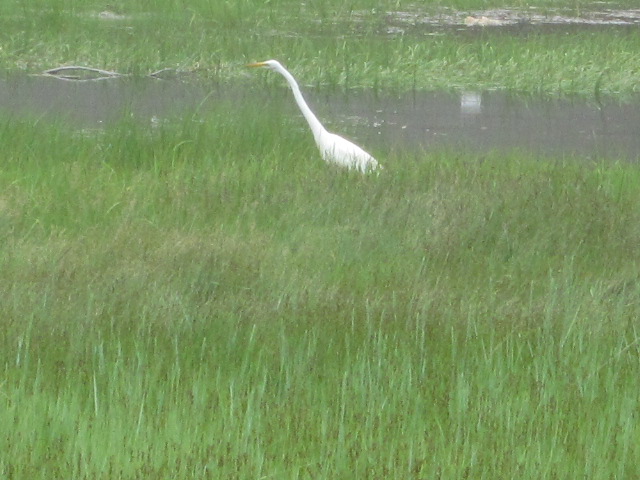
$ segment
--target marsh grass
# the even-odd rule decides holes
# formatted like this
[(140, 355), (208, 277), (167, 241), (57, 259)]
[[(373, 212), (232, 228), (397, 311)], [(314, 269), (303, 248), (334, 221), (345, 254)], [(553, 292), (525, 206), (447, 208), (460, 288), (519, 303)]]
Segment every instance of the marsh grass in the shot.
[(384, 173), (366, 177), (330, 168), (319, 159), (310, 136), (296, 117), (276, 116), (256, 105), (221, 105), (213, 111), (149, 128), (132, 119), (92, 135), (80, 135), (61, 124), (3, 121), (0, 138), (5, 147), (0, 173), (0, 358), (3, 371), (0, 386), (0, 473), (6, 478), (532, 478), (630, 478), (637, 475), (639, 343), (638, 239), (640, 179), (635, 165), (612, 162), (591, 165), (572, 158), (541, 160), (516, 152), (475, 156), (451, 150), (383, 158)]
[[(474, 153), (442, 150), (422, 153), (373, 151), (386, 168), (379, 177), (333, 170), (322, 162), (299, 116), (273, 110), (275, 103), (218, 101), (214, 110), (151, 126), (131, 117), (102, 131), (78, 132), (59, 122), (1, 119), (0, 216), (0, 477), (33, 479), (224, 478), (340, 479), (513, 478), (637, 478), (640, 359), (638, 261), (640, 176), (635, 165), (608, 159), (590, 164), (579, 158), (540, 159), (521, 152)], [(103, 19), (94, 2), (4, 2), (0, 8), (0, 65), (31, 72), (61, 64), (84, 64), (141, 75), (167, 66), (223, 78), (240, 78), (244, 61), (280, 57), (303, 84), (378, 88), (503, 87), (531, 92), (630, 93), (637, 89), (637, 37), (619, 30), (590, 34), (511, 37), (495, 33), (396, 36), (385, 33), (385, 11), (411, 8), (401, 2), (188, 2), (156, 2), (152, 12), (144, 2), (110, 2), (115, 18)], [(484, 8), (504, 3), (460, 0), (456, 8)]]
[[(521, 32), (505, 29), (429, 29), (420, 23), (425, 14), (441, 12), (442, 1), (416, 8), (415, 2), (292, 2), (247, 2), (190, 2), (187, 7), (181, 2), (159, 2), (152, 8), (144, 2), (115, 3), (108, 8), (115, 17), (103, 16), (94, 2), (50, 2), (32, 6), (22, 2), (8, 2), (0, 22), (0, 67), (6, 70), (19, 70), (35, 73), (61, 65), (86, 65), (136, 75), (145, 75), (161, 69), (170, 68), (211, 78), (236, 80), (247, 74), (241, 66), (249, 61), (278, 58), (305, 84), (313, 83), (331, 87), (365, 87), (385, 89), (471, 89), (504, 88), (526, 92), (593, 94), (596, 89), (608, 94), (632, 94), (638, 90), (638, 37), (633, 30), (621, 28), (589, 29), (551, 33), (533, 29)], [(505, 1), (485, 2), (463, 0), (454, 7), (468, 10), (505, 6)], [(541, 7), (569, 7), (579, 13), (583, 2), (541, 2), (535, 3)], [(394, 19), (395, 12), (405, 12), (405, 21), (398, 24)]]

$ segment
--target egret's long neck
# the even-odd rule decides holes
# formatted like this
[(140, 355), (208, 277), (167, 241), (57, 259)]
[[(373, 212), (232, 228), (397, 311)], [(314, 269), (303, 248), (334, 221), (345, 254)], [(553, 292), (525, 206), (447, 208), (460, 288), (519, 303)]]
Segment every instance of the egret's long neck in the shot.
[(308, 106), (295, 79), (287, 70), (281, 69), (283, 70), (278, 70), (285, 78), (289, 84), (294, 95), (296, 101), (301, 111), (308, 123), (312, 131), (315, 138), (317, 139), (320, 134), (326, 130)]

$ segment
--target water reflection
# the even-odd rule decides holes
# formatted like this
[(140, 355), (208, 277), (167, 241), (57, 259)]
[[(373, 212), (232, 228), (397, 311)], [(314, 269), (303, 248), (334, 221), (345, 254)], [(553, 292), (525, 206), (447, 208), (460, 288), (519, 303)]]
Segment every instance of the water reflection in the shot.
[[(412, 92), (405, 94), (382, 94), (371, 91), (321, 92), (307, 89), (305, 93), (312, 108), (329, 128), (354, 139), (381, 157), (390, 152), (411, 150), (420, 151), (444, 147), (476, 152), (517, 149), (545, 155), (576, 154), (591, 158), (610, 157), (637, 160), (640, 154), (640, 96), (625, 102), (607, 101), (601, 103), (575, 98), (522, 97), (500, 92), (464, 92), (460, 94), (437, 92)], [(287, 87), (278, 87), (265, 91), (264, 85), (248, 84), (220, 85), (203, 82), (183, 82), (178, 80), (136, 79), (116, 79), (98, 82), (67, 82), (52, 78), (21, 76), (0, 79), (0, 116), (31, 117), (58, 119), (62, 117), (80, 128), (101, 128), (130, 114), (145, 121), (156, 124), (201, 110), (220, 108), (218, 102), (222, 98), (254, 104), (257, 97), (265, 108), (279, 107), (282, 114), (300, 117), (300, 129), (307, 129)]]
[(482, 111), (482, 94), (479, 92), (463, 92), (460, 97), (460, 111), (463, 116), (472, 116), (479, 115)]
[[(612, 99), (600, 102), (575, 98), (521, 97), (502, 92), (465, 92), (460, 95), (437, 92), (425, 92), (398, 96), (380, 96), (375, 99), (364, 93), (348, 102), (335, 102), (336, 106), (328, 105), (327, 117), (339, 118), (346, 105), (354, 110), (347, 115), (364, 117), (366, 113), (362, 106), (376, 105), (373, 124), (377, 130), (377, 136), (387, 148), (401, 149), (412, 148), (428, 150), (441, 147), (462, 149), (475, 152), (486, 152), (494, 150), (520, 150), (542, 155), (578, 155), (590, 158), (616, 158), (636, 161), (640, 156), (640, 96), (621, 103)], [(359, 134), (364, 138), (366, 130), (362, 129)]]
[(178, 81), (164, 81), (151, 78), (115, 78), (98, 81), (81, 82), (67, 81), (45, 76), (26, 76), (22, 75), (0, 79), (0, 114), (7, 115), (57, 119), (63, 118), (72, 124), (82, 128), (99, 128), (122, 119), (124, 115), (132, 114), (142, 119), (160, 119), (178, 115), (196, 107), (208, 94), (210, 87), (204, 84), (189, 84)]

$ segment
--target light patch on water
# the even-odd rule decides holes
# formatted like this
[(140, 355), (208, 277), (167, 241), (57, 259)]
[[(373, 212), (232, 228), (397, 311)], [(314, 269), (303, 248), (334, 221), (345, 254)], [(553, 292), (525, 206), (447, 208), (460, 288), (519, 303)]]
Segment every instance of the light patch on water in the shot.
[(462, 92), (460, 96), (460, 110), (463, 115), (479, 115), (482, 111), (482, 94), (479, 92)]

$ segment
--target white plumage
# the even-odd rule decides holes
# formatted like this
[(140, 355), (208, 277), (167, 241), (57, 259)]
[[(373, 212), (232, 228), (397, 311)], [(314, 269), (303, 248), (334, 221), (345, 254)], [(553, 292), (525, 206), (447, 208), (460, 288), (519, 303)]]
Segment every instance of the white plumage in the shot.
[(309, 124), (322, 157), (327, 162), (351, 169), (356, 169), (364, 173), (381, 168), (375, 158), (358, 146), (343, 137), (327, 131), (308, 106), (294, 77), (275, 59), (262, 62), (249, 64), (248, 67), (266, 67), (283, 75), (290, 87), (297, 103), (302, 113)]

